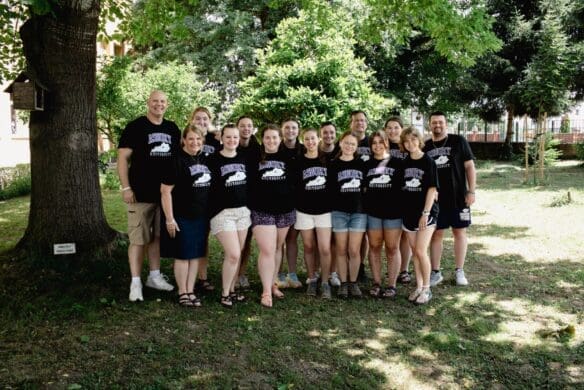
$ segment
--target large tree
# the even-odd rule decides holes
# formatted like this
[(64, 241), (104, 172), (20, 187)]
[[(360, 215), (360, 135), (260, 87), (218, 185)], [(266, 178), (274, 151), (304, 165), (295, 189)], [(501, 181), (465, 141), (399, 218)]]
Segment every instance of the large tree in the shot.
[(30, 117), (30, 139), (32, 186), (30, 212), (28, 226), (19, 246), (31, 253), (47, 255), (52, 253), (53, 244), (76, 242), (78, 253), (88, 253), (107, 246), (117, 234), (107, 223), (104, 215), (98, 177), (95, 84), (96, 60), (96, 39), (100, 9), (100, 0), (77, 1), (73, 0), (50, 1), (51, 11), (40, 15), (33, 12), (20, 30), (26, 63), (26, 72), (32, 80), (41, 83), (48, 88), (44, 111), (33, 111)]

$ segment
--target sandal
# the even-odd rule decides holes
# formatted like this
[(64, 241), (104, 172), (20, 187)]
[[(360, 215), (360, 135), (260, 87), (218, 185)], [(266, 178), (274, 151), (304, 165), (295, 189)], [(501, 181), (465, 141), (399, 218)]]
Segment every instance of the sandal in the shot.
[(371, 288), (369, 291), (370, 296), (377, 298), (381, 297), (383, 292), (382, 288), (381, 287), (378, 283), (375, 283)]
[(280, 299), (284, 298), (284, 292), (283, 294), (275, 283), (272, 287), (272, 295), (277, 298)]
[(221, 300), (220, 301), (221, 305), (227, 308), (233, 308), (234, 305), (230, 295), (226, 295), (228, 296), (221, 296)]
[(383, 291), (381, 295), (381, 297), (386, 298), (392, 298), (396, 297), (397, 293), (397, 289), (394, 287), (389, 287)]
[(229, 296), (230, 296), (232, 303), (240, 303), (246, 301), (247, 297), (244, 295), (240, 293), (236, 292), (231, 292)]
[(261, 300), (260, 302), (261, 306), (268, 308), (271, 308), (272, 306), (272, 297), (270, 293), (263, 293), (261, 296)]
[(202, 303), (200, 298), (196, 297), (197, 296), (193, 293), (195, 292), (191, 292), (186, 294), (190, 295), (189, 296), (190, 301), (191, 299), (192, 305), (193, 307), (197, 308), (202, 307)]
[(195, 289), (201, 291), (205, 292), (205, 291), (209, 292), (215, 290), (215, 287), (206, 279), (198, 279), (195, 284)]
[(193, 305), (193, 303), (189, 296), (189, 293), (178, 294), (178, 304), (184, 307), (192, 307)]
[(399, 273), (398, 278), (398, 282), (402, 284), (408, 284), (412, 281), (410, 273), (407, 271), (403, 271)]

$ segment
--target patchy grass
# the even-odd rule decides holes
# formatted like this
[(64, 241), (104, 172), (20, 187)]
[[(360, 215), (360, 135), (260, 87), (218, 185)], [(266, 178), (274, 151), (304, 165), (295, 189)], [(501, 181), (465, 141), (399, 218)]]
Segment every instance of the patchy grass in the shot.
[[(252, 299), (229, 311), (218, 304), (218, 292), (204, 296), (202, 310), (186, 310), (175, 305), (175, 295), (145, 289), (145, 303), (131, 304), (126, 300), (129, 275), (124, 254), (120, 252), (118, 265), (104, 264), (101, 282), (63, 283), (63, 273), (47, 270), (41, 280), (30, 281), (26, 275), (14, 275), (14, 261), (6, 256), (0, 258), (0, 298), (4, 304), (0, 308), (0, 383), (3, 387), (112, 388), (364, 388), (509, 388), (576, 388), (584, 386), (584, 253), (582, 249), (584, 202), (584, 170), (574, 164), (562, 164), (548, 171), (549, 185), (535, 188), (524, 185), (521, 167), (490, 162), (479, 165), (479, 188), (470, 231), (467, 271), (471, 286), (459, 289), (452, 284), (452, 239), (447, 234), (444, 263), (446, 282), (434, 289), (434, 298), (428, 306), (414, 307), (405, 300), (409, 288), (400, 288), (398, 299), (390, 301), (369, 299), (325, 302), (309, 298), (301, 291), (291, 291), (269, 311), (258, 306), (259, 282), (251, 265)], [(0, 203), (0, 252), (15, 244), (26, 227), (28, 199), (20, 198)], [(125, 230), (125, 212), (118, 192), (104, 192), (105, 210), (111, 225), (120, 230)], [(211, 243), (211, 278), (218, 286), (221, 253), (214, 239)], [(559, 194), (570, 191), (571, 202), (561, 207), (549, 207)], [(576, 327), (574, 336), (545, 337), (570, 325)], [(170, 262), (164, 263), (164, 272), (172, 276)]]

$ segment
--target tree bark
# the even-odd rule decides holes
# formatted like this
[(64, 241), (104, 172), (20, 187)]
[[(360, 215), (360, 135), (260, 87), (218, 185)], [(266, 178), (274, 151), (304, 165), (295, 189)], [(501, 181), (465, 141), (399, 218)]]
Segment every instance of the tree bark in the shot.
[(76, 243), (78, 254), (105, 247), (117, 234), (107, 223), (103, 209), (98, 176), (95, 85), (96, 67), (96, 39), (100, 6), (99, 0), (66, 0), (53, 3), (52, 13), (43, 16), (33, 15), (20, 29), (27, 66), (27, 73), (33, 80), (41, 83), (49, 90), (46, 94), (44, 111), (32, 112), (30, 118), (30, 140), (32, 188), (28, 227), (18, 246), (30, 252), (42, 255), (51, 255), (55, 243)]
[(512, 160), (513, 156), (512, 140), (514, 132), (513, 124), (514, 116), (514, 105), (507, 105), (507, 114), (506, 135), (501, 157), (505, 160)]

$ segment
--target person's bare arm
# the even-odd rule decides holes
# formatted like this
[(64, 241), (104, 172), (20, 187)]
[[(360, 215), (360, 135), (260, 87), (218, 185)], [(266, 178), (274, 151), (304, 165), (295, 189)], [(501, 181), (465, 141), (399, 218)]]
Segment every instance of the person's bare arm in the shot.
[(467, 179), (468, 188), (465, 197), (465, 203), (469, 208), (475, 201), (476, 177), (476, 170), (474, 160), (469, 160), (464, 162), (464, 167)]
[(132, 153), (132, 149), (128, 148), (119, 148), (118, 151), (117, 165), (117, 169), (120, 181), (122, 188), (122, 196), (125, 203), (136, 203), (135, 197), (129, 182), (129, 163)]

